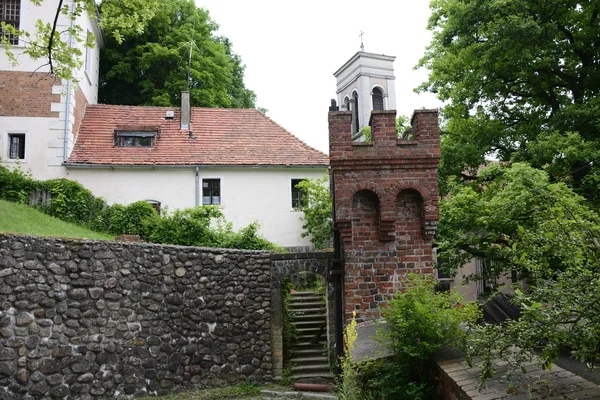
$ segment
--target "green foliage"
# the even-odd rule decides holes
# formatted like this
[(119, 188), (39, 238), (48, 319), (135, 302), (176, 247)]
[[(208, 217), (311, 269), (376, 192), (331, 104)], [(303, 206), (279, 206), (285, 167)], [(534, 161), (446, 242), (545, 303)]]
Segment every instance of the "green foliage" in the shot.
[[(53, 11), (56, 15), (65, 17), (72, 25), (61, 27), (54, 24), (55, 14), (46, 21), (36, 20), (34, 31), (17, 30), (13, 26), (0, 22), (0, 29), (19, 37), (25, 44), (23, 52), (34, 60), (44, 60), (51, 73), (62, 79), (75, 79), (77, 70), (83, 66), (81, 46), (94, 47), (93, 37), (78, 23), (79, 18), (86, 13), (92, 19), (96, 17), (96, 4), (94, 0), (74, 0)], [(104, 0), (102, 4), (102, 11), (99, 22), (100, 26), (116, 40), (121, 42), (124, 34), (142, 33), (149, 21), (155, 14), (159, 2), (155, 0)], [(5, 45), (5, 52), (10, 61), (15, 65), (19, 63), (12, 47), (5, 36), (0, 36), (0, 44)], [(32, 3), (37, 6), (42, 5), (42, 0), (37, 0)]]
[(442, 182), (451, 177), (466, 178), (465, 171), (474, 172), (490, 155), (502, 161), (526, 161), (536, 168), (546, 167), (554, 180), (561, 180), (565, 175), (569, 178), (567, 183), (588, 199), (599, 203), (597, 179), (587, 179), (589, 175), (598, 176), (599, 164), (592, 162), (600, 158), (600, 62), (600, 38), (598, 5), (595, 1), (585, 2), (566, 0), (548, 2), (537, 0), (491, 0), (477, 1), (455, 0), (433, 0), (430, 5), (432, 12), (428, 27), (433, 33), (433, 40), (418, 66), (430, 69), (429, 79), (419, 89), (436, 93), (447, 104), (442, 111), (448, 123), (443, 134), (440, 173)]
[(18, 165), (11, 169), (0, 165), (0, 198), (10, 201), (29, 205), (31, 199), (35, 194), (48, 193), (51, 199), (48, 205), (36, 205), (45, 213), (63, 220), (89, 227), (93, 225), (92, 221), (96, 220), (101, 213), (105, 205), (104, 200), (94, 197), (92, 193), (77, 182), (64, 179), (57, 179), (42, 181), (32, 179), (30, 173), (23, 171)]
[(18, 164), (15, 168), (10, 169), (0, 165), (0, 198), (9, 201), (23, 204), (27, 204), (29, 201), (29, 196), (37, 187), (36, 181), (31, 178), (31, 174), (22, 170)]
[(3, 200), (0, 200), (0, 232), (41, 236), (75, 238), (82, 238), (104, 240), (114, 240), (113, 236), (93, 231), (74, 224), (62, 221), (57, 218), (46, 215), (39, 211), (24, 204), (19, 204)]
[(251, 108), (255, 107), (255, 93), (244, 86), (243, 78), (244, 68), (240, 57), (232, 51), (232, 44), (227, 38), (213, 36), (218, 26), (210, 17), (207, 11), (198, 7), (190, 0), (173, 0), (165, 2), (160, 2), (156, 12), (143, 32), (126, 35), (126, 41), (122, 43), (114, 38), (109, 38), (101, 54), (99, 98), (101, 102), (109, 104), (146, 105), (166, 106), (180, 105), (180, 91), (189, 89), (193, 106), (216, 107), (240, 107)]
[(77, 182), (64, 179), (54, 179), (52, 180), (44, 181), (40, 183), (41, 188), (49, 191), (51, 195), (51, 200), (49, 205), (41, 207), (45, 213), (56, 217), (62, 220), (79, 224), (79, 225), (91, 227), (94, 220), (101, 214), (105, 204), (104, 200), (96, 197), (92, 193)]
[(340, 399), (359, 399), (408, 400), (433, 398), (433, 355), (444, 346), (455, 346), (459, 348), (466, 348), (468, 333), (482, 314), (477, 304), (464, 301), (462, 295), (455, 291), (443, 292), (435, 292), (434, 287), (436, 283), (431, 276), (409, 275), (404, 284), (405, 290), (396, 293), (393, 299), (383, 311), (387, 325), (385, 330), (379, 333), (379, 339), (392, 350), (393, 355), (389, 358), (372, 361), (356, 365), (349, 355), (356, 337), (355, 323), (350, 323), (346, 330), (346, 343), (349, 344), (342, 362), (342, 372), (338, 388)]
[(305, 201), (302, 210), (304, 213), (303, 219), (304, 223), (302, 227), (304, 231), (301, 235), (303, 238), (309, 236), (317, 249), (323, 248), (332, 238), (332, 201), (328, 181), (328, 175), (318, 179), (305, 179), (295, 186), (302, 191)]
[(558, 358), (560, 350), (569, 349), (573, 357), (584, 363), (590, 368), (597, 368), (600, 364), (600, 310), (598, 306), (600, 299), (600, 249), (596, 249), (595, 262), (583, 267), (569, 267), (566, 271), (558, 273), (554, 279), (539, 280), (528, 292), (518, 292), (514, 302), (522, 309), (522, 316), (517, 320), (511, 320), (502, 325), (484, 325), (476, 327), (470, 339), (468, 350), (469, 360), (477, 356), (481, 358), (482, 373), (481, 378), (483, 383), (494, 374), (495, 364), (499, 360), (505, 360), (516, 369), (526, 371), (524, 364), (532, 361), (535, 355), (543, 369), (549, 369)]
[(291, 293), (292, 285), (288, 277), (286, 277), (281, 280), (282, 315), (282, 334), (283, 356), (286, 367), (289, 367), (290, 352), (292, 344), (297, 338), (297, 332), (296, 328), (293, 324), (293, 315), (289, 308), (289, 304), (292, 297)]
[(277, 246), (263, 238), (258, 232), (260, 225), (254, 222), (237, 232), (233, 230), (231, 224), (225, 221), (223, 215), (217, 206), (199, 206), (199, 207), (177, 210), (164, 216), (151, 216), (143, 221), (140, 233), (143, 239), (150, 242), (194, 246), (215, 247), (260, 250), (278, 250)]
[(344, 330), (344, 355), (340, 357), (339, 361), (341, 370), (340, 374), (337, 378), (336, 387), (336, 394), (340, 400), (364, 400), (368, 398), (367, 393), (362, 391), (359, 385), (359, 368), (354, 362), (351, 355), (354, 348), (354, 344), (358, 337), (356, 326), (355, 312), (353, 312), (353, 317)]
[[(411, 127), (410, 122), (410, 118), (405, 115), (399, 115), (396, 119), (396, 131), (398, 139), (412, 139)], [(370, 143), (373, 141), (372, 130), (370, 126), (366, 126), (360, 129), (364, 142)]]
[(484, 278), (493, 277), (511, 270), (517, 270), (522, 277), (550, 277), (555, 273), (571, 267), (583, 267), (592, 263), (594, 259), (594, 240), (600, 233), (600, 218), (586, 204), (583, 198), (577, 195), (562, 182), (551, 183), (548, 174), (522, 163), (505, 166), (495, 163), (479, 172), (469, 184), (450, 184), (450, 197), (442, 200), (440, 210), (440, 224), (436, 238), (447, 267), (452, 271), (476, 256), (495, 266)]
[(436, 283), (432, 276), (412, 274), (404, 283), (405, 290), (397, 292), (392, 300), (384, 311), (384, 317), (388, 324), (385, 340), (390, 346), (396, 358), (408, 361), (411, 365), (411, 370), (418, 376), (427, 369), (434, 353), (444, 346), (464, 347), (465, 332), (460, 325), (464, 323), (475, 323), (480, 316), (480, 312), (476, 303), (465, 302), (461, 294), (457, 291), (435, 292), (434, 287)]

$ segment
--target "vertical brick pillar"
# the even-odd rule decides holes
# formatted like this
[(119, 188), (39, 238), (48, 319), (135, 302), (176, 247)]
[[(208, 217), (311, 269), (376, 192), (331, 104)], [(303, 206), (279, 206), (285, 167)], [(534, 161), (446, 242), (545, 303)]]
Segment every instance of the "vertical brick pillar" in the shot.
[(412, 118), (413, 136), (410, 140), (397, 140), (395, 127), (395, 111), (372, 111), (371, 122), (373, 143), (352, 143), (351, 138), (351, 112), (329, 112), (330, 156), (331, 173), (335, 191), (336, 227), (341, 234), (345, 264), (344, 293), (345, 317), (349, 318), (355, 310), (360, 321), (380, 318), (379, 306), (385, 306), (395, 292), (401, 289), (403, 277), (410, 272), (428, 274), (433, 273), (432, 243), (439, 216), (438, 205), (437, 168), (440, 156), (438, 115), (436, 110), (416, 110)]

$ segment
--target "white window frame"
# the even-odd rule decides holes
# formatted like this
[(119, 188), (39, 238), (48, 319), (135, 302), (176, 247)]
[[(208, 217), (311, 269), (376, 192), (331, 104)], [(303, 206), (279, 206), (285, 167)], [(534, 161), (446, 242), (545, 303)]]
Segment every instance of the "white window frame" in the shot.
[[(3, 136), (4, 144), (2, 154), (2, 158), (1, 156), (3, 162), (14, 163), (18, 162), (21, 163), (26, 163), (29, 152), (27, 151), (28, 147), (28, 132), (25, 130), (6, 130)], [(10, 135), (25, 135), (25, 157), (22, 159), (14, 159), (10, 158)]]
[[(209, 205), (221, 207), (223, 206), (223, 178), (221, 177), (202, 177), (200, 180), (200, 205), (205, 206), (205, 205)], [(219, 203), (217, 204), (204, 204), (204, 181), (206, 180), (219, 180)]]
[(293, 177), (289, 177), (288, 184), (288, 203), (291, 211), (294, 212), (302, 212), (301, 208), (295, 207), (293, 205), (293, 198), (292, 193), (294, 189), (293, 181), (296, 180), (303, 181), (309, 179), (305, 176), (301, 177), (297, 177), (291, 176)]

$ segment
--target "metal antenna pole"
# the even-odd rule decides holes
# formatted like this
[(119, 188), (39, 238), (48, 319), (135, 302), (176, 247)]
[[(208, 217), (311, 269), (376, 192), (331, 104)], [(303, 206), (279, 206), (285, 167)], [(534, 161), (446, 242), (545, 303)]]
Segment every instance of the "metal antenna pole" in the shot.
[(187, 80), (187, 89), (190, 90), (191, 74), (191, 64), (193, 48), (194, 41), (195, 25), (195, 19), (194, 21), (190, 43), (189, 57), (188, 61)]

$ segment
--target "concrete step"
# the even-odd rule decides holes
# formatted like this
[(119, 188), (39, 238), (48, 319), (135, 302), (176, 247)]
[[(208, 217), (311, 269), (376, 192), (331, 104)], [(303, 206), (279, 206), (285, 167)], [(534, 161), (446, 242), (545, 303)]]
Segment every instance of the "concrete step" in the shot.
[[(312, 333), (314, 334), (301, 334), (297, 335), (296, 346), (300, 344), (311, 344), (315, 345), (318, 343), (311, 343), (311, 342), (315, 337), (316, 333)], [(319, 339), (318, 344), (325, 344), (326, 342), (326, 334), (324, 333)]]
[(314, 363), (312, 364), (292, 365), (291, 369), (292, 375), (297, 374), (313, 372), (322, 373), (326, 374), (330, 372), (330, 368), (328, 363), (321, 364), (319, 363)]
[[(320, 338), (322, 339), (320, 342), (316, 343), (310, 343), (309, 341), (305, 341), (299, 340), (292, 344), (292, 351), (297, 350), (308, 350), (319, 349), (319, 348), (323, 351), (324, 351), (324, 347), (323, 347), (326, 343), (325, 338)], [(314, 335), (309, 337), (311, 338), (315, 336)]]
[(315, 319), (296, 321), (292, 321), (292, 325), (297, 329), (316, 328), (320, 329), (320, 328), (324, 327), (326, 322), (325, 318), (313, 318)]
[(324, 323), (326, 322), (326, 314), (316, 314), (318, 313), (312, 314), (305, 314), (293, 313), (292, 318), (293, 322), (310, 321), (318, 321)]
[(330, 384), (334, 382), (334, 376), (331, 372), (323, 371), (316, 371), (312, 372), (308, 372), (294, 373), (290, 377), (293, 382), (302, 383), (311, 383)]
[(297, 303), (316, 302), (323, 302), (322, 298), (318, 296), (306, 296), (304, 297), (293, 297), (290, 299), (290, 303)]
[(303, 328), (296, 329), (296, 334), (300, 336), (310, 336), (314, 337), (320, 333), (322, 337), (323, 336), (326, 336), (326, 332), (325, 328), (321, 328), (320, 326)]
[(325, 306), (322, 302), (318, 301), (313, 301), (309, 302), (290, 302), (288, 306), (289, 306), (290, 309), (298, 310), (296, 309), (322, 309), (324, 313), (325, 311)]
[[(260, 392), (268, 397), (264, 397), (264, 400), (275, 399), (312, 399), (331, 400), (335, 400), (339, 398), (332, 393), (322, 392), (302, 392), (287, 390), (264, 389)], [(318, 382), (310, 382), (313, 383), (320, 383)], [(327, 383), (332, 383), (330, 382), (324, 382)]]
[(317, 296), (316, 292), (312, 291), (294, 291), (290, 293), (293, 297), (312, 297)]
[(289, 360), (293, 365), (298, 366), (310, 364), (318, 364), (325, 365), (329, 367), (329, 361), (328, 357), (323, 354), (316, 356), (308, 356), (300, 357), (296, 355), (298, 354), (293, 353), (293, 357)]
[(314, 348), (306, 347), (308, 348), (301, 349), (297, 348), (291, 350), (293, 357), (316, 357), (325, 356), (326, 354), (325, 350), (321, 347), (314, 346)]

